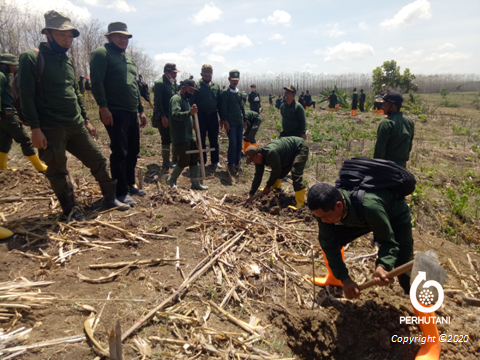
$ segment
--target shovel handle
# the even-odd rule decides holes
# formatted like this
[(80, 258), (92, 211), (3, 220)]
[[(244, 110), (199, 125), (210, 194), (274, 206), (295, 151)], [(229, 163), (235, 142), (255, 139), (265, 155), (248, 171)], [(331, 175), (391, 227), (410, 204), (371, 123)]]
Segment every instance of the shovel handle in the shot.
[[(405, 273), (413, 268), (414, 260), (411, 261), (396, 268), (391, 271), (387, 273), (387, 278), (390, 279)], [(377, 285), (376, 284), (373, 279), (368, 281), (359, 286), (359, 290), (363, 290), (371, 287), (375, 285)]]

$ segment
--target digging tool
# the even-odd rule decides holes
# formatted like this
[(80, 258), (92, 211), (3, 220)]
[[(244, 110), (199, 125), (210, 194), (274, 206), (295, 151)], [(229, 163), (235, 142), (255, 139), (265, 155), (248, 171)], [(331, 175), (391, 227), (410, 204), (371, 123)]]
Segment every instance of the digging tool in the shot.
[(194, 116), (194, 121), (196, 134), (198, 150), (192, 150), (186, 151), (186, 154), (190, 154), (199, 153), (200, 155), (200, 159), (201, 171), (202, 177), (198, 179), (191, 179), (194, 180), (205, 180), (205, 166), (204, 162), (203, 153), (208, 152), (215, 151), (215, 148), (213, 148), (203, 149), (202, 146), (200, 132), (198, 119), (198, 115), (196, 113)]

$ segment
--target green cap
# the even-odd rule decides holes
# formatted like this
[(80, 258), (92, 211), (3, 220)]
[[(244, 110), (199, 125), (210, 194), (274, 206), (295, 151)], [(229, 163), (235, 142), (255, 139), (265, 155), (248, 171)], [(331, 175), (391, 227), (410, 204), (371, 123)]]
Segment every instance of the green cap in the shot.
[(45, 35), (45, 30), (49, 29), (52, 30), (66, 31), (71, 30), (74, 37), (78, 37), (80, 34), (78, 30), (72, 26), (70, 18), (64, 14), (51, 9), (50, 11), (46, 12), (44, 16), (45, 18), (45, 24), (46, 22), (45, 28), (42, 29), (41, 33)]
[(240, 80), (240, 72), (238, 70), (234, 69), (229, 72), (229, 76), (231, 79), (232, 80)]
[(106, 36), (110, 35), (114, 33), (118, 33), (126, 35), (130, 38), (132, 38), (132, 34), (129, 33), (126, 24), (122, 22), (112, 22), (108, 25), (108, 29), (106, 34), (104, 35)]
[(0, 63), (5, 64), (19, 66), (18, 59), (15, 55), (9, 54), (1, 54), (0, 57)]

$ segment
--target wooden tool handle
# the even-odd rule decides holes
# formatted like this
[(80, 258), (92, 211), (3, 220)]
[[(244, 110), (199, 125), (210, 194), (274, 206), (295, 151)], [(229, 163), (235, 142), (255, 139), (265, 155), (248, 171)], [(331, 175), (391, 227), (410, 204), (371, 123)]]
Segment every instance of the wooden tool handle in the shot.
[[(411, 261), (396, 268), (391, 271), (387, 273), (387, 278), (390, 279), (405, 273), (413, 268), (414, 260)], [(363, 290), (371, 287), (375, 285), (376, 285), (373, 279), (368, 281), (359, 286), (359, 290)]]

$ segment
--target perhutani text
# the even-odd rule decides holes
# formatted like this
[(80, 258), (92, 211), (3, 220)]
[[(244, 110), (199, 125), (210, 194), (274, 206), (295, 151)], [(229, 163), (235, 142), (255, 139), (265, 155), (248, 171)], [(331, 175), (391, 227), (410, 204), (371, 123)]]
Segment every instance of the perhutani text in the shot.
[(417, 324), (449, 324), (452, 322), (451, 321), (450, 317), (439, 317), (433, 316), (429, 317), (421, 316), (423, 317), (410, 316), (406, 316), (404, 317), (400, 317), (400, 324), (410, 324), (408, 325)]

